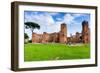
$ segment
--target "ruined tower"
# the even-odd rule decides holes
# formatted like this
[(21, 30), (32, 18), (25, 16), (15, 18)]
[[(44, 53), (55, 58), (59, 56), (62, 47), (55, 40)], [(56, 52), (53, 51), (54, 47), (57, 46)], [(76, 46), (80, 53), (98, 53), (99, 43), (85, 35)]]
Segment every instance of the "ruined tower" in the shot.
[(62, 43), (67, 43), (67, 27), (65, 23), (64, 23), (62, 24), (61, 25), (61, 31), (59, 33), (59, 42)]
[(82, 24), (82, 42), (85, 43), (89, 43), (90, 41), (90, 29), (89, 28), (88, 21), (83, 21)]

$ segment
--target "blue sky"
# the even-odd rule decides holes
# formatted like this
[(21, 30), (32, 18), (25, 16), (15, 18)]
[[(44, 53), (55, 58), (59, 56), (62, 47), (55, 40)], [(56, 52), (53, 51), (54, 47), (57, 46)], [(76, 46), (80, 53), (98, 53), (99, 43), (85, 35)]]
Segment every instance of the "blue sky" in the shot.
[[(67, 13), (61, 12), (48, 12), (34, 11), (24, 11), (24, 22), (34, 22), (39, 24), (40, 25), (40, 29), (39, 30), (37, 29), (34, 30), (35, 33), (42, 34), (44, 32), (51, 33), (55, 32), (59, 32), (60, 31), (60, 27), (61, 23), (66, 23), (67, 27), (67, 35), (70, 36), (70, 34), (74, 34), (73, 35), (77, 32), (81, 32), (82, 30), (82, 23), (81, 25), (82, 21), (86, 20), (86, 21), (90, 22), (90, 14), (88, 14), (80, 13), (82, 14), (78, 13), (73, 13), (65, 12)], [(30, 29), (25, 29), (25, 33), (27, 33), (31, 40), (31, 33)]]

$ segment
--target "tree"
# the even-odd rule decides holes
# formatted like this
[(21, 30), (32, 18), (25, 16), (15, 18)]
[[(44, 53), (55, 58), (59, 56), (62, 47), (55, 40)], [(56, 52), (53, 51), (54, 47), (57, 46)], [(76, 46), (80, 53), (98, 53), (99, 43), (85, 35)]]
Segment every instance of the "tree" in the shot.
[(27, 43), (28, 43), (29, 39), (28, 41), (29, 35), (28, 37), (27, 33), (24, 33), (24, 42)]
[(36, 24), (38, 23), (30, 22), (25, 22), (24, 25), (25, 23), (25, 28), (28, 29), (30, 28), (31, 32), (33, 33), (33, 32), (35, 28), (40, 29), (40, 25)]
[(26, 34), (28, 33), (24, 33), (24, 38), (27, 39), (30, 37)]

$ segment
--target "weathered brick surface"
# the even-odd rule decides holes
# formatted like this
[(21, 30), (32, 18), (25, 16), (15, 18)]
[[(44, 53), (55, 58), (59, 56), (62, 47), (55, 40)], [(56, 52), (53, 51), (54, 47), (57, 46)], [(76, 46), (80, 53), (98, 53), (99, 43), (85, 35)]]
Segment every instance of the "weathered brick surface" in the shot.
[(71, 35), (70, 37), (67, 37), (67, 25), (65, 23), (61, 24), (61, 29), (57, 34), (56, 32), (52, 33), (47, 33), (45, 32), (42, 34), (33, 33), (32, 36), (32, 43), (53, 43), (51, 42), (60, 43), (70, 43), (68, 42), (75, 43), (89, 43), (90, 41), (90, 30), (88, 24), (88, 22), (87, 21), (83, 21), (82, 24), (82, 32), (81, 33), (77, 32), (76, 31), (75, 35)]
[(88, 24), (88, 22), (87, 21), (83, 21), (82, 24), (82, 39), (83, 43), (89, 43), (90, 41), (90, 30)]
[(66, 24), (62, 23), (64, 24), (61, 24), (61, 31), (59, 33), (59, 42), (62, 43), (67, 43), (67, 29)]
[(50, 42), (63, 43), (67, 43), (67, 29), (66, 24), (62, 23), (64, 24), (61, 24), (61, 31), (57, 33), (56, 32), (54, 33), (47, 33), (45, 32), (42, 34), (33, 33), (32, 36), (32, 43), (46, 43)]

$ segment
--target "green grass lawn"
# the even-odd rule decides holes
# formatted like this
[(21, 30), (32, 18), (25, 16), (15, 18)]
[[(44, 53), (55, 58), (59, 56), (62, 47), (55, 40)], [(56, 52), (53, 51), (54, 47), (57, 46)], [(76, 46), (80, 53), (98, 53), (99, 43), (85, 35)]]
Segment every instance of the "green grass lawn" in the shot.
[(27, 43), (29, 44), (25, 44), (25, 46), (24, 50), (25, 48), (24, 53), (24, 61), (37, 61), (52, 60), (61, 60), (76, 59), (85, 59), (90, 58), (90, 46), (91, 45), (87, 44), (82, 45), (84, 44), (77, 46), (71, 46), (64, 44), (37, 44)]

